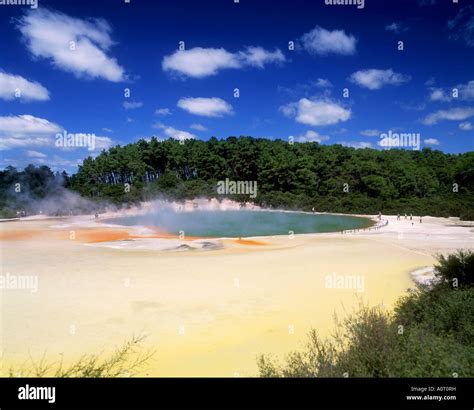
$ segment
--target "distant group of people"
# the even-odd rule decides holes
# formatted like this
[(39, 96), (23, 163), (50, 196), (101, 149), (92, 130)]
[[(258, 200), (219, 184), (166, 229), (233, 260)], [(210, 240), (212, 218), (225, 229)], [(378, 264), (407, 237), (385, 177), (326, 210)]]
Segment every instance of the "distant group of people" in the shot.
[(379, 211), (378, 218), (379, 222), (378, 222), (373, 226), (367, 228), (350, 230), (341, 230), (341, 234), (350, 233), (355, 233), (359, 232), (360, 229), (362, 231), (367, 230), (369, 231), (374, 230), (378, 230), (383, 227), (388, 225), (389, 222), (388, 219), (382, 219), (382, 215)]
[(380, 222), (379, 222), (375, 225), (367, 228), (350, 230), (341, 230), (341, 234), (350, 233), (357, 233), (360, 231), (368, 230), (369, 231), (374, 230), (378, 230), (383, 227), (388, 225), (389, 221), (387, 220), (380, 220)]
[[(341, 234), (350, 233), (356, 233), (360, 231), (358, 230), (377, 230), (383, 227), (388, 225), (389, 222), (388, 219), (382, 219), (382, 214), (383, 213), (379, 212), (377, 218), (379, 222), (373, 226), (366, 228), (361, 229), (345, 230), (341, 230)], [(409, 218), (410, 221), (413, 227), (414, 224), (414, 217), (412, 213), (408, 216), (405, 212), (404, 217), (405, 221)], [(423, 218), (420, 214), (419, 219), (419, 220), (420, 225), (423, 221)], [(401, 220), (401, 217), (399, 213), (397, 215), (397, 220)], [(315, 213), (315, 208), (313, 207), (311, 212)]]
[[(412, 225), (414, 225), (413, 216), (414, 215), (410, 214), (409, 219)], [(422, 223), (422, 217), (420, 214), (419, 219), (419, 223)], [(408, 217), (406, 213), (405, 213), (404, 218), (406, 221)], [(400, 214), (397, 214), (397, 220), (400, 220)]]

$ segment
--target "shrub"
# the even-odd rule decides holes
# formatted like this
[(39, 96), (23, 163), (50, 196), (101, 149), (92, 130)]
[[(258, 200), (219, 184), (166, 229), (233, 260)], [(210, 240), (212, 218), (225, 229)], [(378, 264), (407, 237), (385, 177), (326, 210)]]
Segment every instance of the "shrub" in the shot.
[(468, 251), (459, 250), (457, 253), (449, 255), (446, 257), (442, 255), (438, 256), (438, 265), (436, 265), (434, 273), (441, 283), (450, 283), (452, 284), (457, 282), (457, 286), (461, 287), (466, 286), (472, 286), (474, 283), (474, 252), (468, 250)]
[(134, 337), (118, 348), (107, 358), (101, 358), (101, 354), (88, 354), (83, 356), (73, 364), (64, 368), (62, 360), (57, 364), (46, 363), (43, 358), (38, 362), (33, 362), (29, 368), (25, 369), (10, 369), (9, 372), (10, 377), (21, 375), (23, 377), (76, 377), (80, 378), (93, 377), (127, 377), (136, 375), (154, 355), (154, 351), (148, 350), (144, 351), (140, 349), (140, 345), (144, 338), (142, 335), (138, 337)]
[[(474, 377), (474, 322), (473, 251), (459, 251), (446, 257), (440, 255), (434, 271), (441, 282), (431, 287), (420, 287), (399, 300), (392, 315), (379, 308), (370, 308), (362, 305), (357, 312), (350, 315), (341, 322), (336, 321), (334, 334), (331, 338), (321, 339), (315, 330), (311, 331), (304, 351), (290, 353), (282, 366), (275, 359), (267, 356), (259, 356), (258, 361), (259, 374), (263, 377), (340, 377), (344, 375), (351, 377), (452, 377), (454, 373), (464, 377)], [(455, 277), (459, 279), (460, 287), (455, 289), (449, 285)]]

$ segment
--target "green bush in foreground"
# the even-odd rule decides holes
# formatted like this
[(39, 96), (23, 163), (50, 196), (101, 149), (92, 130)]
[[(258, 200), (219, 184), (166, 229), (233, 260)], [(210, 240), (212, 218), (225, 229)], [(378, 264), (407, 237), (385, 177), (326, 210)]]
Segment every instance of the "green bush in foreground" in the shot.
[[(336, 322), (335, 331), (331, 338), (321, 339), (315, 330), (311, 331), (306, 347), (303, 351), (290, 353), (283, 365), (277, 363), (273, 358), (263, 355), (258, 358), (259, 375), (263, 377), (449, 377), (457, 375), (461, 377), (474, 377), (474, 289), (472, 285), (474, 253), (470, 251), (459, 251), (453, 255), (439, 257), (435, 272), (440, 281), (431, 287), (421, 287), (399, 300), (393, 313), (389, 313), (378, 307), (361, 306), (359, 310), (340, 322)], [(458, 288), (451, 286), (454, 278), (461, 284)]]
[(10, 377), (58, 377), (62, 378), (69, 377), (85, 378), (92, 377), (128, 377), (133, 376), (143, 369), (146, 364), (153, 356), (154, 352), (150, 350), (142, 350), (140, 345), (144, 338), (144, 336), (134, 337), (118, 348), (108, 357), (102, 358), (100, 354), (90, 354), (82, 356), (78, 361), (69, 366), (64, 367), (62, 361), (57, 364), (46, 363), (43, 359), (37, 363), (33, 362), (29, 368), (16, 370), (10, 369), (9, 373)]
[(449, 255), (445, 258), (442, 254), (438, 258), (438, 264), (435, 268), (435, 274), (441, 283), (449, 283), (451, 286), (460, 288), (474, 285), (474, 252), (460, 250), (457, 253)]

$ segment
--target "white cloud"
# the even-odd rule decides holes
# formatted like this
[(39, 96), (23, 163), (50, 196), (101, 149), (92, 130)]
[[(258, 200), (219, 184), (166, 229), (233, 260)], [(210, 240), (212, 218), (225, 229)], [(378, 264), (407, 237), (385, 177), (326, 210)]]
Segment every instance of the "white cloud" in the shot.
[(272, 52), (259, 47), (249, 47), (242, 51), (235, 53), (229, 52), (223, 48), (206, 48), (197, 47), (187, 50), (179, 50), (169, 56), (165, 56), (162, 62), (162, 70), (167, 71), (174, 72), (188, 77), (201, 78), (208, 76), (215, 75), (222, 69), (238, 69), (247, 66), (251, 66), (263, 68), (265, 64), (274, 63), (279, 63), (285, 61), (285, 57), (282, 52), (278, 49)]
[(229, 115), (233, 113), (233, 109), (231, 105), (222, 99), (216, 97), (210, 98), (196, 98), (189, 97), (185, 98), (182, 98), (178, 101), (177, 106), (182, 109), (192, 114), (203, 116), (212, 117), (220, 117), (224, 115)]
[(383, 132), (382, 131), (374, 129), (368, 129), (360, 132), (361, 135), (370, 137), (381, 136), (379, 135)]
[(113, 133), (113, 130), (109, 128), (104, 127), (104, 128), (101, 129), (105, 132), (112, 133)]
[(26, 41), (27, 47), (34, 57), (49, 59), (58, 68), (73, 73), (77, 76), (84, 76), (94, 78), (101, 78), (115, 82), (119, 82), (125, 79), (124, 70), (117, 62), (115, 58), (108, 56), (107, 53), (113, 44), (111, 37), (111, 28), (105, 20), (101, 19), (85, 20), (71, 17), (65, 14), (43, 8), (34, 10), (28, 12), (18, 20), (18, 27)]
[(435, 83), (436, 82), (435, 77), (430, 77), (425, 83), (426, 86), (433, 86)]
[(468, 47), (474, 47), (474, 6), (471, 4), (461, 8), (457, 14), (454, 18), (448, 21), (448, 26), (451, 31), (450, 38), (457, 40), (462, 39)]
[(463, 122), (459, 124), (459, 127), (461, 130), (468, 131), (474, 130), (474, 125), (470, 122)]
[(191, 129), (194, 129), (200, 131), (206, 131), (207, 129), (206, 127), (201, 124), (195, 123), (190, 126)]
[(334, 124), (340, 122), (347, 121), (351, 116), (351, 111), (334, 102), (327, 100), (310, 100), (306, 98), (302, 98), (297, 102), (288, 104), (284, 106), (280, 107), (280, 111), (287, 117), (295, 118), (297, 122), (309, 125), (317, 126)]
[(427, 138), (429, 139), (424, 139), (424, 144), (427, 145), (440, 145), (440, 144), (439, 140), (438, 140), (434, 138)]
[(31, 150), (27, 150), (25, 154), (26, 154), (27, 157), (32, 158), (45, 158), (47, 157), (46, 154), (37, 151)]
[(356, 39), (352, 34), (347, 34), (342, 30), (337, 30), (329, 31), (317, 25), (315, 28), (301, 37), (301, 41), (303, 48), (311, 54), (324, 55), (330, 54), (353, 55), (356, 51)]
[(332, 83), (327, 79), (319, 78), (318, 78), (315, 83), (316, 86), (320, 88), (329, 88), (333, 87)]
[(249, 47), (244, 51), (239, 53), (239, 57), (241, 61), (242, 65), (246, 65), (253, 66), (260, 68), (264, 68), (265, 64), (274, 63), (281, 63), (285, 61), (285, 57), (281, 50), (277, 49), (272, 52), (266, 50), (261, 47)]
[(18, 75), (9, 74), (0, 71), (0, 98), (8, 101), (17, 98), (21, 100), (30, 101), (34, 100), (41, 101), (46, 101), (50, 99), (48, 90), (37, 82), (30, 81)]
[(344, 146), (350, 147), (358, 149), (370, 148), (372, 147), (372, 143), (368, 142), (348, 141), (342, 141), (337, 143), (340, 144)]
[(432, 101), (442, 101), (446, 102), (451, 100), (451, 98), (446, 94), (445, 93), (443, 89), (439, 88), (431, 88), (430, 99)]
[(165, 56), (162, 62), (162, 67), (164, 71), (174, 71), (190, 77), (200, 78), (217, 74), (218, 70), (232, 68), (239, 68), (240, 64), (234, 54), (230, 53), (224, 49), (204, 48), (197, 47), (189, 50), (179, 50), (169, 56)]
[(296, 141), (301, 142), (316, 142), (320, 143), (320, 142), (328, 140), (330, 137), (325, 135), (321, 135), (317, 132), (316, 131), (308, 130), (305, 134), (295, 137)]
[(45, 119), (39, 118), (29, 115), (21, 115), (17, 116), (8, 116), (0, 117), (0, 150), (5, 150), (13, 148), (32, 146), (47, 146), (52, 144), (52, 136), (61, 131), (62, 129), (60, 126)]
[(446, 110), (440, 110), (433, 113), (425, 117), (422, 121), (425, 125), (432, 125), (437, 123), (443, 120), (454, 120), (461, 121), (474, 116), (474, 107), (466, 107), (464, 108), (454, 108)]
[(123, 107), (127, 110), (131, 110), (135, 109), (140, 108), (143, 106), (143, 102), (132, 102), (124, 101), (123, 103)]
[(168, 108), (160, 108), (155, 110), (155, 115), (164, 116), (172, 115), (171, 114), (171, 110)]
[(193, 134), (186, 131), (176, 129), (170, 126), (167, 126), (161, 123), (156, 123), (153, 127), (158, 129), (162, 129), (164, 133), (167, 137), (179, 140), (195, 139), (198, 137), (197, 136)]
[(107, 149), (111, 147), (113, 143), (112, 139), (108, 137), (100, 136), (95, 136), (95, 150), (98, 150)]
[(54, 155), (51, 161), (48, 161), (48, 165), (56, 167), (56, 168), (59, 167), (74, 168), (80, 165), (82, 165), (83, 161), (82, 159), (78, 159), (68, 160), (61, 157), (57, 155)]
[(351, 75), (350, 80), (360, 86), (373, 90), (379, 89), (386, 85), (394, 85), (396, 86), (409, 81), (412, 77), (395, 72), (391, 69), (386, 70), (374, 69), (367, 69), (355, 72)]
[(386, 30), (398, 34), (404, 32), (408, 30), (408, 27), (407, 27), (401, 23), (395, 22), (393, 22), (385, 27)]
[[(36, 147), (38, 146), (56, 148), (57, 135), (71, 134), (83, 141), (82, 136), (94, 136), (94, 149), (99, 150), (109, 148), (112, 144), (112, 140), (108, 137), (98, 136), (88, 133), (69, 133), (60, 126), (45, 119), (35, 117), (31, 115), (21, 115), (17, 116), (10, 116), (0, 117), (0, 150), (6, 150), (16, 148)], [(69, 150), (79, 148), (85, 148), (80, 146), (64, 146), (63, 149)], [(33, 157), (37, 151), (27, 151)], [(40, 158), (37, 154), (35, 158)]]
[[(430, 92), (430, 101), (436, 101), (449, 102), (453, 100), (457, 100), (468, 101), (474, 100), (474, 79), (465, 84), (459, 84), (449, 89), (438, 88), (432, 87), (429, 88)], [(458, 97), (454, 97), (455, 93)]]
[(463, 100), (474, 100), (474, 80), (470, 80), (467, 84), (460, 84), (455, 87), (459, 90), (459, 97)]

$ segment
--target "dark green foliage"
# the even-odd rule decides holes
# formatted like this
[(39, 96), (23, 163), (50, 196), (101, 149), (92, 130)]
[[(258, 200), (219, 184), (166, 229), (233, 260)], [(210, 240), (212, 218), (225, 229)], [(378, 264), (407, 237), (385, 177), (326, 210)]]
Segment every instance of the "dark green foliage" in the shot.
[(398, 304), (395, 310), (395, 316), (397, 324), (407, 327), (416, 327), (424, 329), (426, 332), (435, 334), (441, 337), (448, 337), (459, 343), (474, 346), (474, 292), (473, 287), (456, 290), (454, 290), (446, 286), (439, 286), (427, 291), (420, 291), (401, 299)]
[(474, 209), (465, 209), (460, 212), (460, 218), (461, 220), (470, 221), (474, 221)]
[(455, 254), (451, 254), (446, 257), (441, 254), (438, 258), (438, 264), (435, 270), (435, 274), (439, 280), (444, 283), (448, 283), (457, 287), (474, 286), (474, 253), (460, 250)]
[(283, 366), (278, 365), (273, 359), (266, 356), (260, 356), (258, 360), (260, 376), (265, 377), (383, 377), (392, 376), (392, 363), (395, 359), (398, 341), (396, 327), (392, 322), (390, 316), (379, 307), (371, 308), (362, 305), (358, 311), (350, 315), (342, 322), (336, 322), (335, 332), (332, 338), (321, 339), (315, 330), (310, 332), (308, 343), (303, 351), (290, 353)]
[[(462, 377), (474, 377), (474, 288), (471, 281), (466, 280), (463, 286), (455, 289), (443, 281), (432, 287), (423, 287), (399, 300), (394, 312), (390, 314), (379, 308), (371, 308), (364, 306), (340, 323), (336, 323), (336, 328), (333, 337), (324, 340), (318, 337), (317, 332), (313, 330), (310, 334), (308, 344), (302, 352), (295, 352), (290, 354), (283, 365), (279, 365), (273, 359), (266, 356), (259, 357), (258, 362), (261, 377), (451, 377), (456, 374)], [(448, 280), (454, 277), (465, 277), (472, 278), (472, 260), (474, 253), (470, 251), (459, 252), (453, 255), (438, 258), (437, 273), (439, 277)]]
[[(405, 214), (443, 216), (459, 216), (467, 220), (474, 220), (474, 152), (453, 155), (427, 149), (420, 151), (398, 150), (355, 149), (339, 145), (323, 146), (316, 143), (290, 143), (280, 140), (257, 139), (249, 137), (230, 137), (225, 140), (213, 138), (207, 141), (187, 140), (183, 143), (172, 139), (160, 142), (155, 137), (149, 141), (141, 140), (136, 143), (111, 148), (94, 158), (86, 158), (76, 174), (64, 180), (64, 184), (87, 198), (110, 201), (117, 204), (138, 202), (160, 196), (177, 200), (190, 199), (200, 196), (222, 198), (217, 192), (217, 182), (228, 178), (233, 181), (257, 181), (258, 195), (254, 200), (244, 195), (227, 196), (237, 201), (252, 201), (268, 207), (331, 212), (376, 214), (380, 211), (385, 214)], [(14, 184), (21, 176), (36, 199), (51, 193), (50, 178), (56, 178), (47, 167), (29, 167), (20, 173), (10, 167), (0, 173), (0, 193), (12, 192)], [(12, 196), (2, 196), (1, 208), (7, 213), (19, 205), (11, 202)], [(130, 191), (124, 190), (125, 184), (129, 184)]]
[(29, 210), (31, 204), (42, 200), (48, 197), (56, 196), (66, 188), (69, 187), (69, 175), (65, 172), (60, 173), (58, 172), (54, 173), (46, 166), (40, 166), (28, 165), (23, 171), (19, 172), (16, 168), (9, 166), (0, 172), (0, 217), (15, 217), (18, 210)]
[[(219, 197), (216, 191), (216, 182), (228, 178), (232, 180), (257, 181), (258, 189), (257, 204), (273, 207), (308, 210), (360, 213), (411, 213), (420, 215), (472, 217), (474, 198), (474, 152), (454, 155), (426, 149), (422, 151), (355, 149), (339, 145), (323, 146), (316, 143), (300, 143), (290, 144), (281, 140), (256, 139), (249, 137), (229, 137), (226, 141), (212, 138), (208, 141), (189, 140), (181, 144), (173, 139), (161, 142), (153, 138), (148, 142), (144, 140), (123, 147), (117, 146), (93, 159), (89, 157), (72, 178), (72, 187), (84, 196), (109, 196), (108, 191), (102, 190), (103, 185), (143, 184), (145, 198), (161, 193), (171, 198), (182, 199), (203, 196)], [(129, 195), (132, 201), (143, 198), (138, 189), (135, 195)], [(237, 201), (249, 200), (248, 196), (236, 196)], [(349, 191), (343, 191), (346, 185)]]

